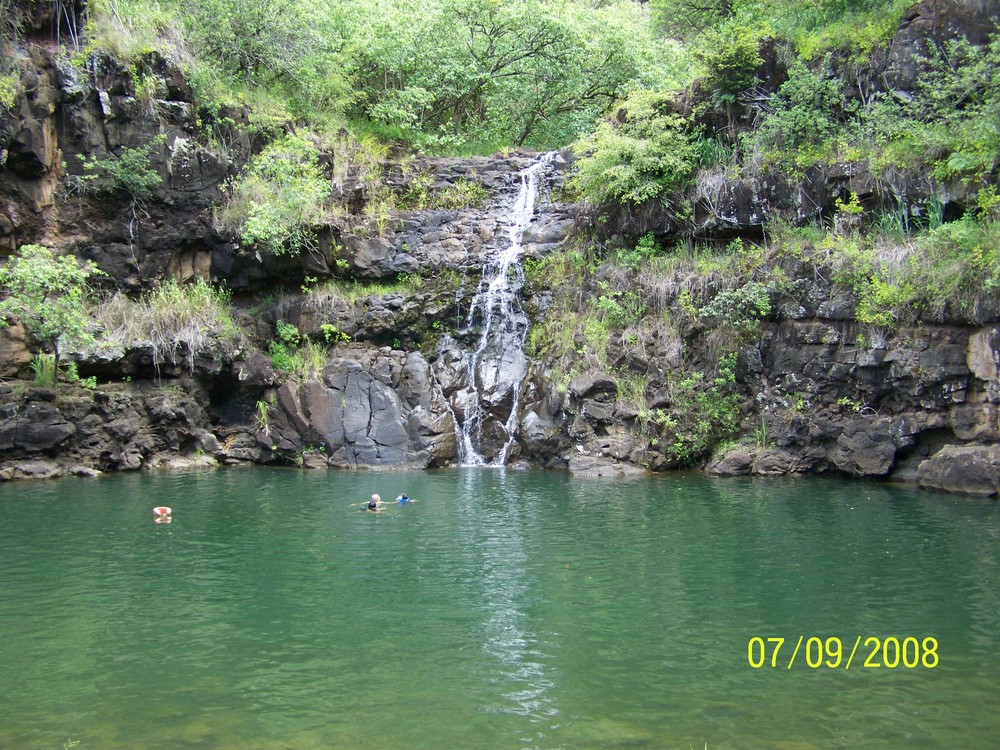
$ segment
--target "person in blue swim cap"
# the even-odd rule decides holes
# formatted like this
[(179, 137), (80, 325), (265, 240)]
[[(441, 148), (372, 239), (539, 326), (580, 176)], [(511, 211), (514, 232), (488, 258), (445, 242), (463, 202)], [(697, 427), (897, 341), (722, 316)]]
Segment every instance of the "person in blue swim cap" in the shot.
[(400, 504), (405, 504), (411, 502), (409, 496), (405, 493), (404, 493), (397, 497), (397, 502)]

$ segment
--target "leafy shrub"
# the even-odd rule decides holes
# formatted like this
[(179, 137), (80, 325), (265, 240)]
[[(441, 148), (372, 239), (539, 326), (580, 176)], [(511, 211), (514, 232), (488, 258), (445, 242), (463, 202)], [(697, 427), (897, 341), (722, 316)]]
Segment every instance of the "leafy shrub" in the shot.
[(710, 302), (699, 310), (699, 316), (713, 318), (721, 324), (732, 328), (743, 334), (752, 335), (759, 329), (760, 320), (765, 318), (771, 313), (770, 290), (763, 284), (753, 280), (741, 286), (725, 290), (716, 295)]
[(104, 274), (90, 260), (82, 264), (73, 256), (55, 257), (50, 249), (38, 245), (25, 245), (0, 268), (0, 288), (8, 294), (0, 303), (0, 326), (6, 325), (8, 316), (19, 319), (28, 332), (52, 350), (57, 375), (61, 349), (66, 346), (83, 346), (92, 341), (93, 337), (88, 328), (89, 320), (86, 303), (89, 291), (88, 278)]
[(942, 49), (932, 48), (927, 63), (929, 69), (921, 76), (918, 96), (910, 105), (910, 113), (924, 125), (916, 133), (918, 144), (941, 152), (934, 171), (939, 180), (962, 176), (985, 180), (1000, 163), (1000, 84), (996, 72), (1000, 67), (1000, 35), (994, 35), (990, 43), (981, 47), (973, 46), (964, 38), (948, 40)]
[(270, 144), (250, 163), (232, 185), (232, 195), (216, 216), (222, 227), (237, 231), (245, 245), (258, 245), (275, 254), (296, 253), (313, 246), (312, 227), (322, 219), (331, 186), (319, 167), (319, 151), (310, 138), (304, 135), (290, 134)]
[[(314, 377), (316, 373), (322, 370), (327, 360), (327, 352), (324, 346), (311, 340), (300, 332), (296, 326), (280, 320), (276, 322), (276, 339), (270, 342), (269, 351), (274, 367), (279, 370), (302, 377)], [(324, 329), (325, 339), (331, 333), (330, 329)], [(339, 335), (336, 340), (344, 340)]]
[(761, 34), (757, 29), (737, 21), (731, 21), (708, 30), (700, 37), (698, 45), (693, 49), (693, 55), (707, 70), (705, 85), (712, 92), (717, 104), (733, 104), (738, 95), (754, 83), (754, 73), (762, 61), (759, 52)]
[(659, 429), (659, 436), (669, 438), (664, 445), (664, 453), (677, 465), (687, 465), (709, 453), (717, 441), (734, 433), (738, 427), (740, 398), (736, 389), (735, 372), (737, 358), (735, 354), (727, 354), (719, 359), (716, 377), (707, 382), (702, 372), (691, 373), (681, 380), (671, 384), (670, 389), (672, 404), (669, 412), (657, 413), (654, 423)]
[(647, 263), (658, 254), (659, 250), (653, 233), (648, 233), (637, 241), (635, 247), (631, 249), (623, 248), (616, 250), (613, 255), (614, 262), (632, 269), (637, 269), (644, 264)]
[(612, 289), (609, 282), (598, 282), (602, 292), (593, 303), (594, 307), (600, 312), (607, 323), (616, 328), (621, 328), (638, 321), (645, 312), (645, 306), (637, 292), (630, 290), (624, 291)]
[(162, 184), (162, 177), (151, 165), (151, 152), (163, 144), (166, 136), (160, 135), (150, 140), (146, 145), (134, 148), (123, 147), (120, 154), (104, 159), (99, 159), (95, 156), (88, 157), (79, 155), (85, 174), (72, 176), (71, 181), (79, 190), (98, 194), (119, 191), (125, 192), (134, 200), (144, 200), (151, 197), (155, 188)]
[(20, 75), (16, 71), (9, 74), (0, 73), (0, 108), (13, 108), (14, 105), (20, 92)]
[(597, 204), (613, 201), (621, 201), (637, 204), (656, 198), (664, 199), (667, 194), (688, 184), (695, 174), (699, 158), (699, 150), (691, 133), (691, 122), (673, 111), (673, 94), (641, 91), (635, 93), (625, 102), (619, 119), (600, 123), (594, 134), (578, 142), (574, 147), (581, 156), (572, 184), (582, 195)]
[(811, 70), (797, 58), (789, 67), (787, 81), (781, 86), (773, 104), (773, 111), (767, 116), (758, 130), (748, 136), (751, 147), (763, 152), (765, 161), (772, 160), (782, 165), (803, 168), (807, 167), (826, 154), (832, 146), (831, 140), (838, 128), (837, 114), (846, 106), (839, 81), (832, 76)]

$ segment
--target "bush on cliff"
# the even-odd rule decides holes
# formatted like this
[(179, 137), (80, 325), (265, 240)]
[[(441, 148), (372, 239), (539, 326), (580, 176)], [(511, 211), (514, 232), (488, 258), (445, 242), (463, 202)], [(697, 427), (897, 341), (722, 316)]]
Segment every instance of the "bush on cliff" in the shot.
[(695, 174), (700, 152), (689, 121), (674, 110), (674, 96), (664, 93), (641, 91), (630, 96), (615, 119), (601, 122), (593, 135), (577, 143), (575, 148), (581, 155), (571, 186), (597, 205), (613, 201), (637, 204), (656, 199), (669, 203), (671, 193), (684, 187)]
[(92, 261), (81, 263), (73, 256), (56, 257), (50, 249), (37, 245), (24, 245), (0, 271), (0, 288), (6, 296), (0, 303), (0, 325), (7, 325), (9, 316), (18, 319), (30, 334), (54, 353), (54, 370), (58, 375), (60, 355), (66, 347), (82, 345), (94, 340), (89, 328), (90, 319), (87, 313), (88, 278), (102, 273)]
[(217, 215), (217, 222), (221, 228), (237, 232), (245, 246), (258, 246), (277, 255), (299, 252), (312, 247), (313, 241), (311, 230), (323, 217), (330, 192), (330, 182), (324, 177), (319, 165), (320, 154), (316, 144), (306, 135), (290, 134), (267, 146), (244, 170), (232, 184), (230, 197)]

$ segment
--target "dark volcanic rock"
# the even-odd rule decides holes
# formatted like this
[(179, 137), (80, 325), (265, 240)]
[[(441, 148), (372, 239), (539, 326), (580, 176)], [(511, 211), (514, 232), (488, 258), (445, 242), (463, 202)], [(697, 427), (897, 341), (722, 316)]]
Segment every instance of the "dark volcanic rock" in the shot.
[(258, 443), (273, 447), (288, 460), (311, 447), (321, 447), (331, 465), (351, 467), (367, 466), (423, 468), (447, 463), (456, 457), (454, 423), (443, 393), (432, 377), (430, 366), (420, 354), (353, 348), (330, 360), (324, 368), (321, 379), (286, 383), (277, 390), (276, 409), (266, 431), (262, 427), (258, 432)]

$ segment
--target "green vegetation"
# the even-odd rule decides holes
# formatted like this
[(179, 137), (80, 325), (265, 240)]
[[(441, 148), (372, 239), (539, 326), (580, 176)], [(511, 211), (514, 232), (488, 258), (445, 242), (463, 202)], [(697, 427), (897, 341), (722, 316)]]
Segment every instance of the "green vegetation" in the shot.
[(699, 151), (690, 134), (691, 122), (674, 111), (674, 95), (642, 91), (634, 94), (624, 103), (622, 118), (600, 123), (593, 135), (579, 142), (576, 148), (582, 155), (572, 186), (598, 204), (616, 200), (637, 204), (656, 198), (666, 199), (667, 195), (683, 187), (696, 173)]
[(270, 415), (271, 405), (267, 401), (259, 400), (256, 403), (255, 422), (265, 436), (269, 436), (270, 432)]
[(446, 188), (437, 190), (432, 189), (433, 173), (421, 173), (414, 177), (400, 199), (398, 207), (405, 210), (423, 210), (436, 208), (455, 209), (482, 206), (489, 196), (488, 192), (480, 183), (460, 178)]
[(727, 354), (718, 361), (715, 377), (706, 382), (706, 376), (698, 370), (675, 383), (671, 383), (672, 406), (669, 416), (661, 414), (657, 422), (661, 434), (667, 439), (665, 452), (675, 464), (686, 465), (710, 453), (717, 440), (733, 435), (738, 425), (740, 398), (735, 381), (736, 354)]
[[(308, 336), (301, 334), (297, 326), (278, 319), (275, 327), (276, 337), (269, 343), (269, 351), (275, 369), (303, 378), (314, 377), (322, 371), (327, 361), (327, 351), (324, 345), (310, 340)], [(328, 340), (331, 332), (329, 328), (324, 333), (324, 338)], [(340, 340), (339, 335), (335, 340)]]
[(233, 183), (230, 197), (216, 216), (220, 224), (237, 232), (246, 245), (258, 245), (277, 255), (296, 252), (313, 247), (311, 228), (321, 220), (330, 186), (319, 167), (319, 152), (315, 144), (306, 136), (291, 134), (269, 144), (245, 169)]
[(15, 71), (15, 72), (6, 73), (0, 72), (0, 107), (5, 108), (12, 108), (16, 102), (18, 96), (20, 92), (20, 73)]
[(89, 4), (85, 43), (80, 58), (107, 52), (128, 64), (138, 64), (153, 51), (184, 64), (208, 115), (235, 104), (252, 104), (261, 128), (292, 120), (331, 135), (347, 124), (356, 135), (374, 134), (382, 140), (405, 142), (427, 151), (490, 151), (509, 145), (553, 146), (572, 139), (619, 97), (675, 67), (676, 46), (657, 41), (643, 8), (627, 0), (593, 3), (577, 0), (555, 3), (533, 0), (512, 3), (487, 0), (265, 0), (255, 3), (230, 0), (95, 0)]
[(97, 347), (122, 352), (128, 349), (151, 348), (156, 366), (162, 361), (176, 362), (179, 354), (184, 356), (190, 370), (194, 370), (194, 362), (200, 353), (217, 347), (230, 354), (244, 345), (244, 335), (232, 318), (229, 293), (212, 286), (200, 278), (191, 284), (179, 284), (172, 279), (135, 299), (118, 292), (101, 301), (93, 310), (93, 315), (101, 332)]
[[(799, 293), (781, 270), (792, 265), (853, 294), (857, 319), (873, 331), (934, 317), (984, 318), (1000, 296), (1000, 201), (995, 188), (1000, 162), (1000, 34), (978, 47), (963, 38), (920, 47), (910, 91), (896, 86), (880, 61), (912, 0), (651, 0), (650, 7), (627, 0), (357, 0), (91, 0), (84, 45), (73, 58), (93, 76), (124, 65), (138, 101), (152, 112), (166, 87), (157, 62), (179, 65), (193, 83), (202, 138), (217, 145), (234, 129), (252, 135), (251, 157), (229, 185), (216, 221), (252, 251), (291, 255), (317, 249), (316, 229), (333, 223), (336, 232), (385, 235), (406, 220), (399, 211), (477, 207), (488, 195), (474, 175), (439, 189), (432, 174), (412, 173), (412, 152), (462, 154), (572, 145), (579, 159), (567, 190), (591, 205), (595, 227), (614, 227), (526, 266), (528, 287), (552, 289), (552, 304), (529, 333), (529, 349), (549, 362), (563, 386), (585, 368), (605, 370), (619, 382), (619, 400), (637, 412), (633, 426), (675, 464), (694, 461), (736, 428), (740, 406), (733, 353), (754, 342), (778, 305)], [(238, 342), (225, 296), (202, 282), (184, 287), (169, 283), (135, 301), (116, 294), (97, 312), (106, 342), (127, 348), (148, 341), (158, 357), (193, 356), (213, 342)], [(852, 178), (832, 207), (826, 199), (813, 227), (764, 224), (763, 238), (720, 246), (726, 227), (695, 239), (693, 217), (726, 184), (764, 185), (772, 177), (807, 180), (832, 171)], [(312, 339), (280, 320), (268, 348), (276, 369), (306, 377), (323, 368), (328, 348), (349, 340), (334, 313), (367, 297), (416, 293), (425, 281), (414, 275), (390, 284), (304, 281), (305, 309), (330, 313)], [(84, 161), (70, 183), (82, 191), (148, 200), (161, 183), (152, 158), (162, 142), (155, 139), (140, 147)], [(670, 392), (650, 394), (647, 342), (698, 341), (658, 383)], [(21, 91), (12, 54), (0, 66), (0, 108), (14, 106)], [(0, 45), (6, 52), (20, 31), (11, 0), (0, 0)], [(48, 338), (58, 375), (58, 338), (86, 339), (85, 315)], [(15, 309), (18, 292), (10, 286), (2, 310), (26, 319), (37, 298)], [(959, 218), (950, 197), (957, 187), (978, 205)], [(334, 247), (335, 274), (346, 276), (351, 268), (341, 248)], [(431, 320), (424, 343), (435, 340), (442, 322)]]
[(21, 321), (28, 333), (53, 353), (51, 372), (54, 381), (58, 376), (61, 352), (64, 348), (84, 345), (92, 341), (93, 337), (88, 327), (87, 298), (89, 292), (88, 279), (102, 273), (90, 260), (82, 264), (74, 257), (66, 256), (56, 257), (50, 249), (37, 245), (24, 245), (0, 271), (0, 289), (7, 295), (0, 303), (0, 325), (8, 325), (11, 317)]
[[(959, 37), (941, 45), (927, 44), (916, 60), (916, 82), (911, 92), (890, 92), (865, 80), (873, 51), (886, 46), (906, 10), (916, 3), (899, 0), (820, 0), (808, 3), (785, 0), (769, 4), (708, 0), (659, 0), (652, 5), (659, 28), (683, 41), (699, 83), (686, 91), (662, 85), (632, 92), (613, 118), (599, 124), (595, 132), (578, 143), (581, 156), (576, 187), (598, 208), (621, 201), (639, 204), (654, 198), (676, 204), (692, 191), (698, 169), (720, 165), (730, 178), (757, 176), (769, 170), (798, 175), (836, 163), (851, 162), (873, 174), (886, 190), (905, 200), (908, 180), (919, 180), (929, 173), (941, 185), (957, 178), (977, 187), (991, 184), (1000, 161), (1000, 85), (993, 73), (1000, 64), (1000, 36), (994, 33), (989, 43), (978, 47)], [(764, 42), (776, 48), (778, 63), (787, 70), (787, 79), (775, 90), (757, 76)], [(712, 107), (725, 114), (725, 128), (712, 118)], [(674, 102), (693, 101), (692, 117)]]
[(41, 386), (50, 386), (55, 384), (57, 369), (54, 355), (40, 352), (32, 356), (31, 365), (34, 383)]
[(151, 167), (150, 158), (153, 149), (161, 146), (164, 139), (162, 135), (154, 138), (144, 146), (133, 148), (123, 148), (118, 156), (113, 154), (107, 159), (80, 157), (84, 174), (70, 176), (70, 183), (81, 192), (89, 192), (97, 194), (119, 191), (126, 193), (134, 200), (145, 200), (151, 197), (154, 189), (162, 183), (161, 175)]

